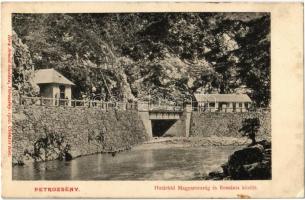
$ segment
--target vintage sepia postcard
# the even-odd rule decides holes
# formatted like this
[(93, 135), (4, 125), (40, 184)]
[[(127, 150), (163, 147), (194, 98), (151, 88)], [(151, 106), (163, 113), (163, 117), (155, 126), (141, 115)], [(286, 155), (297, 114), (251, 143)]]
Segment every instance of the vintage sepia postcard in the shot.
[(27, 198), (177, 198), (263, 198), (304, 197), (303, 71), (303, 3), (297, 3), (139, 3), (92, 3), (39, 2), (33, 3), (3, 3), (1, 20), (2, 30), (1, 80), (2, 96), (2, 197)]

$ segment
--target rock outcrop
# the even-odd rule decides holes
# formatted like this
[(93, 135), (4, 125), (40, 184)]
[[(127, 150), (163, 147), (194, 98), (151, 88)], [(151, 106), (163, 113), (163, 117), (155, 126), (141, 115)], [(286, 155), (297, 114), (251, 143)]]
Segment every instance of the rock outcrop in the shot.
[(209, 180), (224, 180), (222, 179), (231, 180), (265, 180), (271, 179), (271, 143), (265, 140), (259, 142), (253, 146), (244, 148), (240, 150), (236, 151), (229, 157), (228, 162), (221, 166), (223, 171), (210, 172), (207, 176), (202, 177), (202, 179)]

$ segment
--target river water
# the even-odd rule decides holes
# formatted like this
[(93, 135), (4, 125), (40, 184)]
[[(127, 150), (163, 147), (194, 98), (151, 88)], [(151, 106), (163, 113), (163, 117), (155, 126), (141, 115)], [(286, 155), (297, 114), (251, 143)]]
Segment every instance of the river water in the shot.
[(119, 153), (114, 156), (110, 154), (98, 154), (80, 157), (70, 161), (53, 161), (38, 163), (22, 166), (13, 166), (13, 180), (193, 180), (195, 173), (207, 173), (218, 168), (227, 161), (229, 155), (233, 153), (238, 147), (228, 146), (217, 147), (212, 145), (211, 147), (181, 147), (159, 148), (137, 148), (127, 151)]

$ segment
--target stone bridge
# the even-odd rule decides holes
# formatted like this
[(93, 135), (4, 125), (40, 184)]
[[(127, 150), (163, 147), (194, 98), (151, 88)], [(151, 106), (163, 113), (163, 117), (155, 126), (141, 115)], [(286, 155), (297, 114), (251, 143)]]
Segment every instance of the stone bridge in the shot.
[(175, 136), (188, 137), (189, 135), (190, 124), (192, 107), (189, 105), (183, 106), (157, 105), (145, 103), (139, 103), (138, 106), (138, 111), (139, 115), (142, 120), (147, 133), (151, 137), (171, 136)]

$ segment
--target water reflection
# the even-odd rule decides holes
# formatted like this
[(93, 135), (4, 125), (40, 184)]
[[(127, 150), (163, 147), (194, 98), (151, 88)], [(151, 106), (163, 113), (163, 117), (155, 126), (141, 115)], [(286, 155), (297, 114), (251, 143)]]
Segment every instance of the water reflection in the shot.
[(114, 156), (110, 154), (99, 154), (81, 157), (68, 162), (62, 161), (53, 161), (42, 163), (36, 163), (26, 166), (17, 166), (13, 167), (13, 179), (16, 180), (191, 180), (196, 172), (205, 173), (216, 169), (223, 163), (227, 161), (228, 157), (237, 147), (223, 147), (177, 148), (147, 149), (137, 149), (119, 153)]

